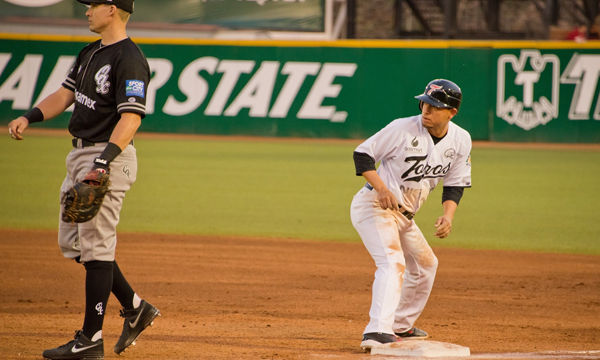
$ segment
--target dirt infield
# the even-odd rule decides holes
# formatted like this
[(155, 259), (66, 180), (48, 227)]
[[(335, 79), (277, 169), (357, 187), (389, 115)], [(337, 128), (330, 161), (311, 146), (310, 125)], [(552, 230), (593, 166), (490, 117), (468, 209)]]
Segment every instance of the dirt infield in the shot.
[[(121, 268), (139, 294), (161, 310), (162, 316), (138, 340), (138, 344), (121, 357), (111, 352), (122, 326), (117, 299), (110, 296), (104, 330), (106, 359), (366, 359), (387, 358), (362, 353), (359, 347), (361, 333), (368, 319), (374, 264), (362, 244), (327, 243), (289, 240), (137, 234), (120, 234), (117, 257)], [(432, 339), (470, 347), (472, 354), (528, 352), (600, 350), (600, 256), (523, 253), (519, 252), (463, 250), (434, 248), (441, 264), (429, 303), (417, 324), (432, 335)], [(82, 266), (63, 258), (56, 245), (56, 232), (0, 230), (0, 359), (41, 359), (42, 350), (66, 343), (83, 323), (84, 295), (84, 270)]]

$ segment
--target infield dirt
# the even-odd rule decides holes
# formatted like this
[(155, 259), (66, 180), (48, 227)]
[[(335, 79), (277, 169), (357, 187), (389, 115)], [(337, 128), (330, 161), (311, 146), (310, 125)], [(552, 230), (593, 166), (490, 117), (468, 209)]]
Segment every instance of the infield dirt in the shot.
[[(139, 337), (138, 343), (120, 357), (111, 351), (122, 329), (118, 300), (110, 296), (104, 329), (106, 359), (365, 359), (388, 358), (364, 354), (359, 347), (362, 332), (367, 322), (375, 266), (362, 244), (331, 243), (276, 239), (213, 237), (125, 233), (119, 235), (116, 260), (138, 294), (161, 310), (162, 316)], [(600, 256), (595, 256), (433, 248), (440, 261), (437, 278), (429, 303), (416, 325), (430, 333), (432, 340), (453, 343), (469, 347), (473, 355), (490, 353), (600, 350)], [(55, 231), (0, 230), (0, 359), (41, 359), (42, 350), (66, 343), (83, 324), (85, 270), (81, 265), (63, 258), (57, 246)]]

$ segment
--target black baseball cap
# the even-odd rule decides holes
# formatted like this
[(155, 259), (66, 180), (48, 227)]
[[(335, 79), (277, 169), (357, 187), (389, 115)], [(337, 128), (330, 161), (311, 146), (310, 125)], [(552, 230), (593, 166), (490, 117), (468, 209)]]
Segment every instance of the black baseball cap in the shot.
[(87, 5), (94, 4), (102, 4), (115, 5), (116, 7), (121, 9), (129, 13), (133, 13), (134, 5), (134, 0), (76, 0), (79, 2)]

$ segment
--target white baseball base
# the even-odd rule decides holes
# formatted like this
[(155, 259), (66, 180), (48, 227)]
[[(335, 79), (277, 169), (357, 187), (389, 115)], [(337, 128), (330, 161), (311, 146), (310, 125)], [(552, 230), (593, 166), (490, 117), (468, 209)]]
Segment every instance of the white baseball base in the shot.
[(393, 343), (382, 344), (371, 348), (371, 355), (388, 355), (403, 356), (426, 357), (461, 357), (470, 356), (470, 348), (454, 344), (427, 340), (423, 341), (415, 340), (410, 341), (401, 341)]

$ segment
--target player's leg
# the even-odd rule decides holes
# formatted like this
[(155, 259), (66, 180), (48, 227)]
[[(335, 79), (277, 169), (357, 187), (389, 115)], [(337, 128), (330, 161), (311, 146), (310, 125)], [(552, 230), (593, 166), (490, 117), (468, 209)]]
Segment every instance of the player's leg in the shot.
[(369, 324), (365, 328), (364, 334), (380, 333), (393, 335), (393, 320), (395, 311), (400, 298), (400, 291), (402, 284), (402, 275), (405, 269), (405, 262), (400, 244), (398, 228), (398, 218), (392, 212), (383, 210), (374, 204), (375, 193), (363, 188), (354, 198), (351, 207), (351, 216), (353, 224), (362, 239), (365, 246), (376, 263), (377, 268), (373, 285)]
[(140, 300), (137, 296), (132, 288), (122, 273), (116, 261), (113, 261), (113, 283), (112, 292), (120, 303), (124, 309), (132, 309), (138, 306), (134, 306), (139, 304)]
[[(53, 349), (43, 351), (43, 357), (47, 359), (60, 359), (69, 358), (76, 354), (81, 357), (92, 360), (104, 358), (104, 348), (102, 336), (102, 327), (106, 305), (112, 285), (112, 264), (112, 263), (91, 260), (84, 264), (86, 268), (86, 306), (83, 330), (77, 331), (74, 339), (66, 344)], [(58, 242), (63, 255), (68, 258), (80, 260), (82, 255), (78, 224), (67, 223), (62, 221), (62, 213), (59, 219), (59, 231)], [(66, 191), (91, 168), (90, 162), (94, 159), (87, 156), (82, 156), (82, 149), (74, 149), (67, 157), (67, 175), (61, 187), (61, 196)]]
[[(73, 358), (74, 354), (80, 357), (77, 358), (92, 360), (104, 358), (104, 347), (102, 330), (105, 313), (112, 286), (112, 281), (113, 263), (108, 261), (93, 261), (84, 261), (84, 265), (86, 270), (85, 291), (86, 299), (84, 323), (81, 331), (77, 332), (74, 340), (62, 346), (44, 351), (43, 356), (47, 359), (67, 359)], [(84, 257), (86, 252), (82, 252)]]
[[(61, 205), (59, 215), (58, 244), (63, 256), (70, 259), (77, 259), (81, 256), (78, 232), (78, 228), (76, 225), (62, 221), (62, 203)], [(61, 197), (69, 188), (73, 186), (73, 182), (67, 173), (67, 177), (65, 178), (61, 187)]]
[(84, 322), (82, 330), (84, 335), (93, 342), (102, 338), (102, 334), (103, 322), (108, 300), (112, 286), (112, 281), (113, 263), (106, 261), (90, 261), (84, 263), (86, 271), (86, 284), (85, 288), (86, 300), (86, 304)]
[(400, 238), (406, 261), (406, 270), (404, 277), (400, 302), (395, 314), (394, 329), (395, 333), (408, 338), (418, 338), (423, 339), (428, 337), (426, 333), (418, 329), (413, 329), (413, 325), (422, 312), (427, 302), (432, 289), (438, 264), (438, 260), (418, 227), (413, 221), (405, 230), (400, 233)]
[[(62, 221), (62, 203), (60, 204), (59, 219), (58, 243), (62, 253), (66, 258), (73, 259), (79, 259), (81, 254), (80, 247), (78, 229), (77, 225), (67, 222)], [(74, 149), (67, 156), (66, 161), (67, 173), (60, 189), (60, 201), (62, 202), (63, 195), (74, 185), (81, 173), (81, 162), (77, 161), (78, 154), (78, 150)]]
[(130, 345), (135, 344), (136, 339), (145, 328), (152, 325), (154, 319), (160, 315), (159, 310), (138, 296), (131, 287), (115, 261), (113, 264), (113, 286), (112, 291), (119, 301), (123, 308), (120, 312), (120, 316), (124, 318), (123, 329), (121, 335), (114, 348), (115, 353), (120, 354), (127, 349)]
[[(136, 179), (137, 171), (136, 149), (130, 144), (110, 165), (111, 192), (107, 196), (103, 205), (97, 216), (100, 222), (96, 228), (99, 233), (106, 239), (114, 239), (114, 246), (116, 247), (117, 238), (116, 233), (116, 227), (119, 221), (119, 217), (126, 191), (132, 186)], [(133, 344), (142, 331), (152, 324), (154, 319), (159, 315), (158, 309), (139, 297), (126, 279), (117, 263), (113, 259), (113, 281), (112, 292), (123, 307), (120, 314), (124, 319), (123, 331), (114, 348), (115, 353), (119, 354)]]
[[(103, 224), (111, 222), (109, 213), (106, 208), (111, 208), (111, 202), (105, 199), (98, 215), (88, 222), (77, 224), (81, 255), (81, 260), (86, 270), (86, 304), (84, 322), (82, 330), (84, 336), (93, 342), (102, 338), (102, 330), (104, 317), (112, 287), (113, 279), (112, 274), (113, 270), (114, 252), (116, 245), (116, 238), (114, 231), (110, 236), (102, 232)], [(102, 147), (88, 147), (74, 150), (74, 158), (72, 162), (77, 179), (82, 179), (91, 168), (94, 158), (101, 153)]]

